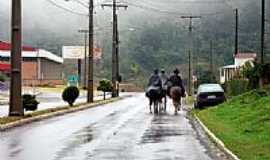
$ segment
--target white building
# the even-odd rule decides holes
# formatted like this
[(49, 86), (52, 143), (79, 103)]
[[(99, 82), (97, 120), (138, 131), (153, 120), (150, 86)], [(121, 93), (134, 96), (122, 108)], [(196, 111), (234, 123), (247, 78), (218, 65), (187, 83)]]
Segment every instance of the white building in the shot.
[(250, 61), (254, 61), (256, 59), (257, 55), (256, 53), (238, 53), (238, 54), (234, 56), (234, 63), (235, 64), (231, 65), (224, 66), (220, 68), (220, 83), (223, 84), (228, 81), (233, 79), (238, 72), (239, 74), (240, 69), (246, 62)]

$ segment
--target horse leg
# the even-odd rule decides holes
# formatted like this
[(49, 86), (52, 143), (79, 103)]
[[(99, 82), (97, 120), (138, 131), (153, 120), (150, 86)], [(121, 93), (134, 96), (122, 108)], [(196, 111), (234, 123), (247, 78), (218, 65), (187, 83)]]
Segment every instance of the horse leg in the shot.
[(161, 112), (163, 110), (164, 106), (163, 107), (163, 102), (162, 98), (161, 98), (158, 103), (159, 108), (159, 112)]
[(150, 98), (149, 100), (149, 108), (151, 115), (152, 113), (151, 107), (153, 102)]
[(164, 101), (164, 112), (166, 112), (166, 109), (167, 105), (166, 107), (167, 103), (167, 96), (165, 94)]
[(158, 114), (158, 100), (155, 100), (154, 103), (154, 113), (157, 114)]
[(182, 98), (180, 98), (179, 105), (179, 111), (182, 111), (183, 110), (182, 105)]
[(173, 104), (175, 109), (175, 116), (177, 114), (178, 110), (178, 104), (176, 100), (173, 100)]

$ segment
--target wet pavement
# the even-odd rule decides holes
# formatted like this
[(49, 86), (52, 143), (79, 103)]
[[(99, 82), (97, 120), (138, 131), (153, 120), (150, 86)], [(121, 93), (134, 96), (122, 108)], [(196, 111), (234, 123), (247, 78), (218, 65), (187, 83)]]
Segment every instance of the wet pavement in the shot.
[(145, 98), (143, 94), (135, 94), (134, 96), (120, 101), (94, 108), (34, 123), (13, 129), (4, 132), (0, 132), (0, 159), (7, 160), (225, 160), (226, 158), (207, 138), (199, 127), (189, 117), (186, 111), (183, 111), (177, 115), (173, 115), (173, 107), (169, 103), (168, 111), (159, 115), (150, 114), (147, 106), (148, 102)]

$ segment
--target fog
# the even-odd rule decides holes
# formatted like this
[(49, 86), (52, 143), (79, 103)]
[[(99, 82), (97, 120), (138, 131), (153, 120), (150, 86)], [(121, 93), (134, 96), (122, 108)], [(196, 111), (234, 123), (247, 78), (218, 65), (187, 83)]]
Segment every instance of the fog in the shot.
[[(23, 0), (23, 40), (24, 44), (35, 45), (48, 44), (54, 47), (60, 39), (62, 44), (77, 44), (82, 42), (82, 36), (78, 33), (78, 29), (87, 27), (88, 19), (87, 15), (88, 11), (86, 7), (76, 2), (76, 0), (71, 0), (68, 2), (64, 0)], [(217, 16), (226, 13), (233, 14), (233, 9), (237, 7), (243, 10), (247, 9), (247, 5), (254, 4), (259, 5), (260, 3), (256, 0), (123, 0), (118, 2), (129, 5), (127, 10), (121, 8), (118, 10), (119, 18), (119, 24), (120, 30), (127, 30), (130, 28), (134, 28), (138, 30), (146, 25), (152, 25), (164, 22), (174, 23), (180, 27), (187, 26), (187, 22), (179, 18), (183, 15), (202, 15), (204, 19), (213, 18), (210, 16)], [(101, 41), (100, 39), (104, 38), (111, 29), (111, 19), (112, 8), (102, 8), (99, 4), (106, 3), (111, 3), (111, 1), (105, 0), (95, 0), (95, 27), (98, 28), (96, 41)], [(0, 0), (0, 40), (10, 41), (10, 6), (11, 0)], [(87, 5), (87, 0), (81, 0), (79, 1)]]

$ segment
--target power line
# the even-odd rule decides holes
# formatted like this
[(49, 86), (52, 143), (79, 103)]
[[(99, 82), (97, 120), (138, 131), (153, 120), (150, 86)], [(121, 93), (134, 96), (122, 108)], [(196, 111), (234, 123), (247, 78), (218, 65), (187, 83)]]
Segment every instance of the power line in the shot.
[(87, 16), (88, 18), (88, 15), (83, 13), (76, 12), (70, 9), (64, 7), (56, 3), (52, 0), (47, 0), (47, 2), (48, 2), (54, 6), (63, 10), (72, 14), (78, 15), (81, 16)]
[[(74, 1), (88, 9), (89, 8), (89, 4), (86, 2), (78, 0), (74, 0)], [(64, 0), (66, 1), (68, 0)]]
[[(190, 15), (190, 13), (186, 13), (174, 12), (166, 10), (162, 10), (157, 8), (146, 6), (148, 5), (136, 4), (135, 4), (131, 2), (127, 2), (127, 4), (128, 4), (135, 7), (146, 10), (165, 14), (173, 15), (178, 17), (182, 15)], [(223, 11), (223, 12), (206, 13), (202, 13), (198, 15), (205, 16), (212, 16), (219, 15), (227, 13), (228, 12)]]

